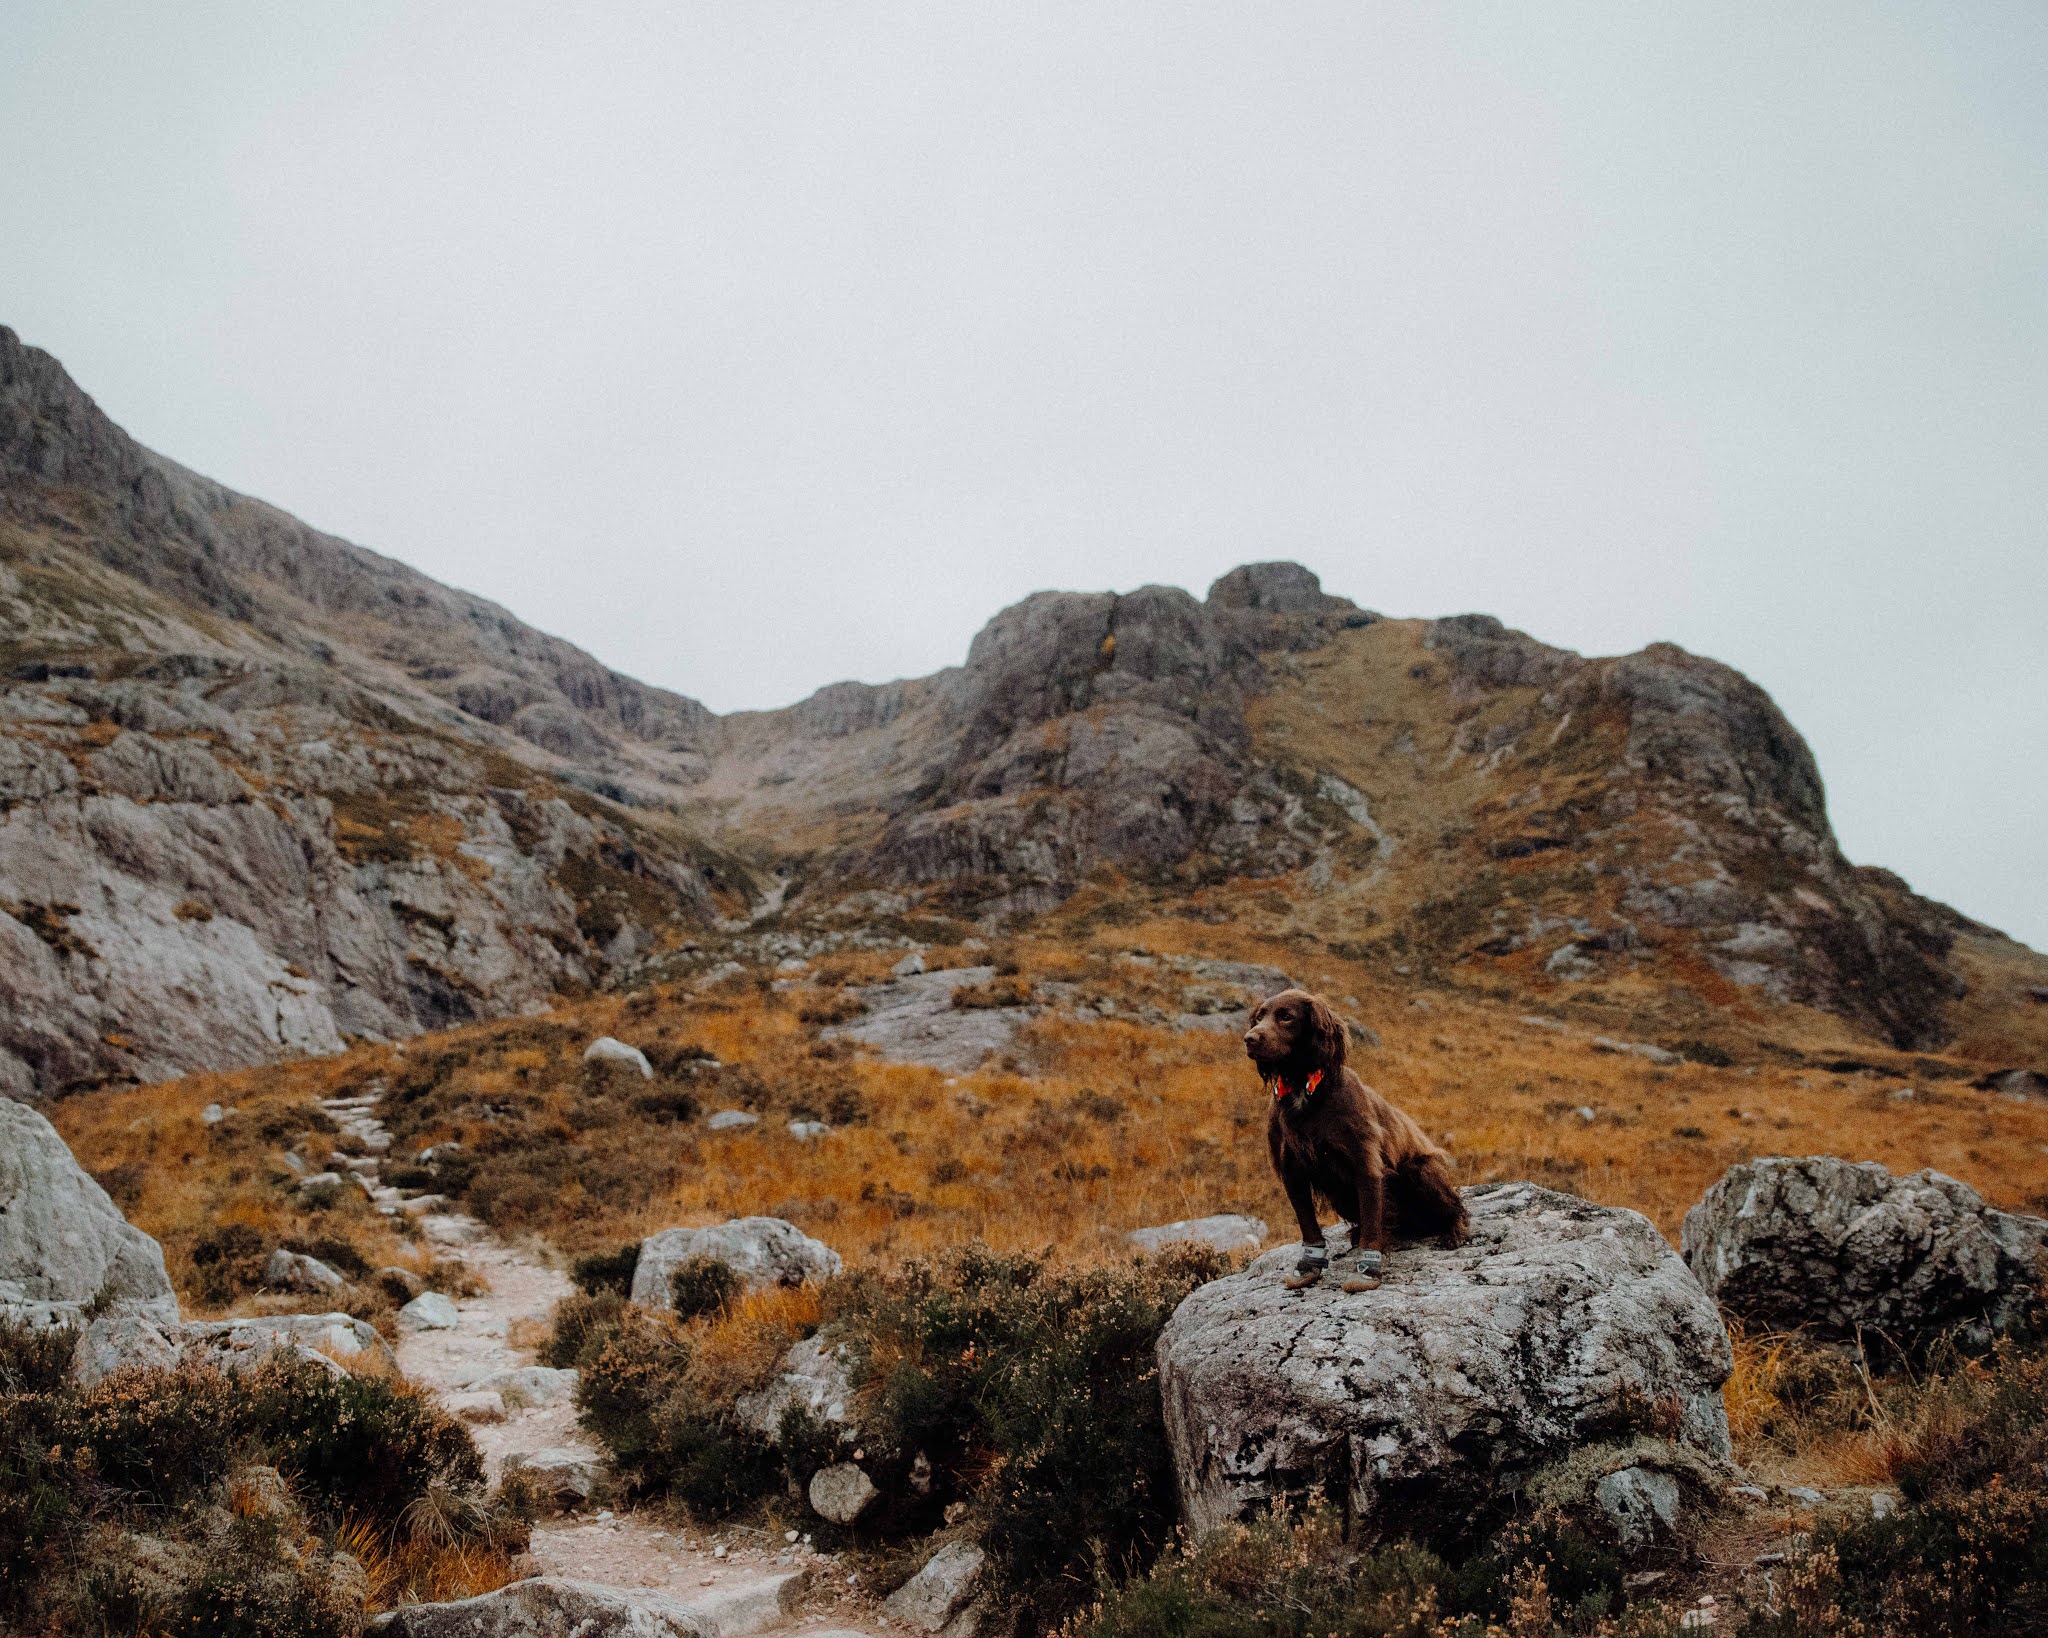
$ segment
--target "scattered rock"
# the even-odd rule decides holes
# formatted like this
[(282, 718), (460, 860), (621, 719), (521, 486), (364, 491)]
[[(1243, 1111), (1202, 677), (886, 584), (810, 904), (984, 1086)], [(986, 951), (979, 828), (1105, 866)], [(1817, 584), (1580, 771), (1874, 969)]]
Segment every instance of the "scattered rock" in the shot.
[(485, 1236), (484, 1226), (473, 1218), (460, 1214), (446, 1213), (425, 1215), (418, 1219), (421, 1231), (428, 1240), (440, 1245), (457, 1247), (473, 1244)]
[(295, 1185), (297, 1192), (308, 1193), (324, 1189), (339, 1189), (345, 1181), (341, 1172), (326, 1170), (300, 1178)]
[(405, 1294), (399, 1300), (403, 1301), (419, 1295), (426, 1289), (424, 1280), (415, 1272), (396, 1266), (385, 1266), (376, 1270), (372, 1276), (375, 1281), (395, 1297), (400, 1293)]
[(892, 966), (891, 972), (897, 979), (924, 974), (927, 970), (927, 965), (922, 951), (915, 951), (902, 958)]
[(1269, 1228), (1262, 1220), (1236, 1214), (1222, 1214), (1132, 1230), (1128, 1236), (1130, 1242), (1149, 1254), (1156, 1254), (1172, 1243), (1190, 1242), (1206, 1245), (1225, 1253), (1256, 1249), (1264, 1243)]
[(265, 1284), (275, 1289), (307, 1293), (326, 1293), (340, 1290), (347, 1283), (341, 1274), (319, 1259), (279, 1247), (271, 1253), (262, 1272)]
[(637, 1070), (644, 1079), (653, 1080), (652, 1066), (641, 1050), (608, 1036), (603, 1036), (592, 1041), (585, 1049), (582, 1060), (588, 1063), (609, 1063), (625, 1065)]
[(447, 1330), (456, 1328), (459, 1323), (459, 1313), (453, 1301), (442, 1293), (428, 1291), (406, 1303), (399, 1311), (396, 1323), (404, 1331)]
[(1731, 1167), (1683, 1219), (1682, 1244), (1687, 1262), (1709, 1293), (1749, 1323), (1849, 1341), (1860, 1332), (1908, 1350), (1956, 1326), (1975, 1345), (2024, 1321), (2038, 1302), (2040, 1270), (2048, 1251), (2048, 1220), (1993, 1210), (1967, 1185), (1930, 1169), (1899, 1178), (1877, 1163), (1819, 1157), (1769, 1157)]
[(589, 1500), (602, 1478), (602, 1465), (597, 1458), (583, 1451), (566, 1447), (548, 1447), (540, 1450), (506, 1455), (502, 1465), (506, 1472), (522, 1472), (535, 1480), (542, 1497), (557, 1510), (567, 1511)]
[(440, 1401), (443, 1409), (460, 1420), (476, 1423), (496, 1423), (504, 1421), (507, 1415), (507, 1406), (501, 1394), (490, 1390), (473, 1390), (442, 1394)]
[(782, 1360), (777, 1376), (763, 1389), (737, 1397), (734, 1411), (742, 1424), (772, 1442), (779, 1441), (784, 1415), (794, 1405), (817, 1421), (849, 1429), (848, 1409), (853, 1393), (849, 1360), (843, 1347), (829, 1344), (819, 1335), (794, 1343)]
[(946, 1544), (908, 1581), (885, 1600), (886, 1613), (924, 1633), (939, 1634), (973, 1602), (987, 1557), (981, 1548), (972, 1543), (957, 1541)]
[(826, 1123), (814, 1120), (793, 1120), (788, 1123), (788, 1130), (792, 1136), (805, 1141), (815, 1140), (830, 1135), (832, 1128)]
[(741, 1129), (758, 1125), (760, 1117), (752, 1112), (739, 1109), (724, 1109), (711, 1114), (706, 1123), (707, 1129), (714, 1131)]
[(178, 1306), (158, 1243), (129, 1224), (102, 1188), (80, 1166), (47, 1119), (24, 1104), (0, 1097), (0, 1316), (38, 1325), (80, 1322), (87, 1306), (133, 1308), (175, 1325)]
[(1653, 1468), (1632, 1466), (1604, 1475), (1594, 1488), (1598, 1503), (1624, 1547), (1639, 1549), (1676, 1533), (1680, 1523), (1681, 1489), (1678, 1481), (1669, 1474)]
[(1674, 1065), (1682, 1061), (1678, 1054), (1652, 1044), (1620, 1041), (1602, 1036), (1594, 1036), (1590, 1043), (1596, 1052), (1637, 1056), (1657, 1065)]
[(808, 1498), (814, 1511), (832, 1523), (846, 1525), (852, 1524), (880, 1493), (867, 1474), (852, 1462), (841, 1462), (819, 1469), (812, 1477), (808, 1486)]
[(206, 1106), (201, 1110), (200, 1118), (203, 1124), (210, 1126), (221, 1124), (233, 1111), (216, 1102)]
[(991, 965), (915, 974), (888, 983), (851, 989), (847, 993), (867, 1008), (859, 1018), (820, 1031), (824, 1039), (851, 1039), (873, 1046), (886, 1059), (962, 1072), (976, 1068), (990, 1056), (1008, 1049), (1022, 1025), (1036, 1015), (1031, 1006), (955, 1008), (952, 1004), (953, 992), (968, 984), (987, 984), (995, 975)]
[(404, 1215), (417, 1217), (444, 1212), (451, 1202), (447, 1196), (439, 1194), (424, 1194), (404, 1202), (400, 1209)]
[(631, 1290), (631, 1300), (651, 1309), (668, 1309), (674, 1305), (669, 1283), (677, 1267), (692, 1257), (709, 1257), (728, 1265), (748, 1287), (796, 1285), (837, 1275), (843, 1267), (839, 1254), (782, 1219), (755, 1216), (701, 1228), (675, 1228), (662, 1231), (643, 1240)]
[(1379, 1290), (1345, 1295), (1334, 1279), (1297, 1292), (1281, 1285), (1299, 1247), (1271, 1251), (1241, 1273), (1199, 1287), (1181, 1303), (1157, 1343), (1164, 1414), (1188, 1525), (1199, 1532), (1321, 1483), (1366, 1518), (1419, 1486), (1458, 1486), (1478, 1495), (1643, 1417), (1644, 1406), (1672, 1406), (1675, 1440), (1696, 1460), (1725, 1464), (1730, 1444), (1719, 1389), (1732, 1367), (1729, 1345), (1714, 1306), (1648, 1219), (1523, 1182), (1466, 1189), (1474, 1238), (1457, 1251), (1416, 1245), (1389, 1254)]
[(524, 1365), (495, 1371), (467, 1383), (468, 1391), (496, 1393), (507, 1408), (543, 1407), (566, 1402), (572, 1399), (579, 1381), (579, 1373), (574, 1369)]
[(570, 1638), (710, 1638), (712, 1629), (680, 1601), (652, 1589), (614, 1587), (549, 1576), (521, 1580), (487, 1594), (459, 1601), (401, 1606), (375, 1619), (366, 1630), (383, 1638)]

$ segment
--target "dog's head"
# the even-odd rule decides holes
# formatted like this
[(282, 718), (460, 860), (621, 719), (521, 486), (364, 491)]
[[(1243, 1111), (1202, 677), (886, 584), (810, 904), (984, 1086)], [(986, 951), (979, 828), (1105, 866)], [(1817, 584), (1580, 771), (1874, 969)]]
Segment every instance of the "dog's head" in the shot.
[(1244, 1039), (1247, 1054), (1266, 1080), (1282, 1077), (1297, 1084), (1315, 1070), (1334, 1077), (1346, 1061), (1346, 1028), (1325, 1001), (1301, 989), (1288, 989), (1260, 1003), (1253, 1011)]

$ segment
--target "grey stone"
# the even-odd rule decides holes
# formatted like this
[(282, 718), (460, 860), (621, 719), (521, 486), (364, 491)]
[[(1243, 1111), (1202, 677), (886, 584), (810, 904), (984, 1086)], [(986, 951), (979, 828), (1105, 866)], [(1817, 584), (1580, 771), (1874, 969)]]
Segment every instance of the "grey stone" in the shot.
[(498, 1394), (507, 1408), (542, 1407), (566, 1402), (574, 1397), (580, 1374), (574, 1369), (539, 1366), (524, 1366), (499, 1370), (479, 1377), (465, 1384), (470, 1391), (486, 1391)]
[(1654, 1468), (1632, 1466), (1604, 1475), (1594, 1488), (1598, 1504), (1625, 1548), (1639, 1548), (1675, 1534), (1679, 1528), (1682, 1493), (1677, 1479)]
[(338, 1171), (329, 1170), (311, 1174), (299, 1179), (295, 1185), (296, 1191), (305, 1192), (330, 1188), (340, 1188), (345, 1180), (344, 1175)]
[(502, 1466), (507, 1473), (521, 1472), (536, 1481), (543, 1501), (559, 1510), (568, 1510), (590, 1499), (603, 1479), (603, 1466), (599, 1459), (585, 1451), (569, 1447), (549, 1447), (534, 1451), (505, 1455)]
[(892, 973), (897, 979), (925, 973), (928, 968), (923, 953), (915, 951), (902, 958), (892, 966)]
[(443, 1394), (440, 1401), (443, 1409), (460, 1420), (478, 1423), (495, 1423), (504, 1421), (507, 1414), (507, 1406), (501, 1393), (490, 1390), (470, 1390)]
[(453, 1301), (442, 1293), (428, 1291), (412, 1299), (399, 1310), (396, 1323), (402, 1331), (448, 1330), (458, 1327), (460, 1315)]
[(741, 1129), (758, 1125), (760, 1117), (753, 1112), (739, 1109), (726, 1109), (715, 1112), (708, 1118), (706, 1125), (709, 1130), (718, 1131)]
[(178, 1318), (177, 1303), (158, 1243), (129, 1224), (105, 1192), (80, 1166), (47, 1119), (24, 1104), (0, 1097), (0, 1312), (36, 1324), (80, 1322), (87, 1304), (131, 1308), (174, 1324)]
[(986, 1059), (1009, 1048), (1023, 1024), (1036, 1015), (1036, 1009), (1026, 1006), (991, 1008), (954, 1008), (952, 994), (966, 984), (985, 984), (995, 976), (992, 965), (920, 973), (883, 984), (856, 988), (848, 992), (867, 1009), (858, 1019), (820, 1031), (828, 1039), (851, 1039), (872, 1046), (886, 1059), (962, 1072), (979, 1067)]
[(1143, 1251), (1155, 1254), (1174, 1243), (1195, 1242), (1227, 1253), (1257, 1249), (1265, 1240), (1269, 1227), (1261, 1220), (1243, 1215), (1223, 1214), (1132, 1230), (1128, 1236), (1129, 1241)]
[(1751, 1324), (1851, 1341), (1858, 1333), (1908, 1349), (1955, 1327), (1978, 1341), (2016, 1326), (2034, 1309), (2048, 1255), (2048, 1220), (1991, 1209), (1969, 1186), (1931, 1169), (1897, 1177), (1878, 1163), (1818, 1157), (1769, 1157), (1732, 1166), (1683, 1220), (1684, 1257), (1709, 1293)]
[(367, 1630), (384, 1638), (720, 1638), (718, 1631), (669, 1594), (648, 1589), (618, 1587), (549, 1576), (521, 1580), (488, 1594), (453, 1602), (401, 1606), (373, 1620)]
[(590, 1063), (618, 1064), (635, 1069), (646, 1079), (653, 1079), (652, 1067), (642, 1051), (609, 1036), (594, 1039), (584, 1050), (583, 1061)]
[(272, 1252), (264, 1267), (264, 1283), (276, 1289), (308, 1293), (327, 1293), (340, 1290), (347, 1282), (340, 1273), (318, 1259), (280, 1247)]
[(987, 1556), (979, 1546), (962, 1540), (946, 1543), (917, 1573), (884, 1602), (889, 1616), (927, 1634), (939, 1634), (972, 1603), (981, 1580)]
[(850, 1409), (853, 1397), (849, 1358), (843, 1346), (828, 1343), (822, 1335), (797, 1341), (786, 1353), (774, 1378), (763, 1389), (737, 1396), (734, 1412), (743, 1425), (772, 1442), (778, 1441), (786, 1412), (795, 1406), (817, 1421), (851, 1431)]
[(672, 1309), (671, 1277), (682, 1263), (694, 1257), (708, 1257), (728, 1265), (747, 1287), (805, 1283), (838, 1275), (843, 1265), (839, 1254), (780, 1218), (747, 1217), (708, 1227), (667, 1229), (643, 1240), (630, 1292), (632, 1301), (653, 1309)]
[(827, 1123), (813, 1120), (793, 1120), (788, 1123), (788, 1130), (792, 1136), (800, 1140), (811, 1141), (830, 1135), (832, 1129)]
[(835, 1524), (846, 1525), (853, 1523), (880, 1493), (867, 1474), (853, 1462), (841, 1462), (820, 1469), (810, 1478), (807, 1493), (811, 1507), (822, 1517)]
[(1459, 1250), (1411, 1245), (1388, 1255), (1380, 1289), (1346, 1295), (1332, 1279), (1298, 1292), (1281, 1284), (1300, 1252), (1294, 1244), (1270, 1252), (1241, 1273), (1198, 1287), (1178, 1307), (1157, 1343), (1163, 1407), (1187, 1524), (1198, 1532), (1321, 1484), (1369, 1519), (1385, 1497), (1422, 1481), (1483, 1494), (1571, 1451), (1650, 1404), (1674, 1407), (1677, 1441), (1706, 1462), (1726, 1462), (1730, 1444), (1719, 1389), (1731, 1369), (1730, 1347), (1713, 1304), (1647, 1218), (1517, 1182), (1466, 1189), (1474, 1237)]

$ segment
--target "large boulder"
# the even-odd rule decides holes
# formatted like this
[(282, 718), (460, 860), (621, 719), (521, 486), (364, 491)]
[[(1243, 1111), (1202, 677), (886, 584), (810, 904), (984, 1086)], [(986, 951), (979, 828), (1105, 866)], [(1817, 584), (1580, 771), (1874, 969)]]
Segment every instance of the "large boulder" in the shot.
[(159, 1244), (129, 1224), (105, 1192), (79, 1165), (48, 1119), (22, 1103), (0, 1098), (0, 1316), (39, 1325), (82, 1323), (85, 1308), (130, 1309), (175, 1324), (177, 1305)]
[(1898, 1177), (1877, 1163), (1817, 1157), (1768, 1157), (1730, 1167), (1683, 1220), (1682, 1244), (1686, 1261), (1707, 1291), (1747, 1323), (1842, 1341), (1861, 1333), (1904, 1350), (1959, 1327), (1966, 1340), (1980, 1343), (2020, 1322), (2038, 1305), (2048, 1262), (2048, 1220), (1994, 1210), (1970, 1187), (1932, 1169)]
[(782, 1219), (754, 1216), (700, 1228), (673, 1228), (648, 1237), (642, 1243), (630, 1293), (632, 1301), (652, 1309), (672, 1309), (671, 1279), (678, 1267), (692, 1258), (707, 1257), (727, 1265), (748, 1288), (799, 1284), (838, 1275), (843, 1265), (839, 1254)]
[(1473, 1238), (1456, 1251), (1415, 1245), (1390, 1253), (1379, 1289), (1346, 1295), (1334, 1278), (1297, 1292), (1281, 1284), (1300, 1250), (1291, 1244), (1189, 1294), (1164, 1329), (1157, 1345), (1165, 1419), (1188, 1526), (1199, 1532), (1320, 1484), (1366, 1521), (1429, 1495), (1474, 1506), (1594, 1445), (1613, 1448), (1615, 1464), (1708, 1474), (1729, 1458), (1729, 1435), (1719, 1389), (1732, 1367), (1729, 1343), (1712, 1302), (1647, 1218), (1520, 1182), (1465, 1189)]
[(248, 1317), (211, 1322), (166, 1320), (159, 1312), (131, 1304), (96, 1317), (80, 1336), (71, 1360), (74, 1377), (87, 1386), (120, 1369), (169, 1369), (188, 1364), (208, 1364), (233, 1373), (248, 1369), (280, 1350), (338, 1374), (366, 1359), (395, 1372), (395, 1356), (379, 1334), (366, 1322), (345, 1313)]
[(561, 1638), (572, 1633), (578, 1638), (710, 1638), (714, 1627), (696, 1612), (661, 1591), (585, 1583), (557, 1576), (525, 1579), (480, 1596), (451, 1602), (402, 1606), (372, 1621), (368, 1631), (383, 1638)]
[(734, 1408), (740, 1423), (771, 1442), (779, 1442), (784, 1419), (792, 1408), (800, 1410), (817, 1423), (839, 1428), (842, 1440), (850, 1440), (856, 1432), (850, 1409), (854, 1394), (849, 1353), (844, 1344), (829, 1343), (820, 1335), (795, 1342), (785, 1355), (774, 1378), (762, 1389), (737, 1396)]
[(1227, 1254), (1257, 1249), (1265, 1240), (1269, 1230), (1262, 1220), (1237, 1214), (1222, 1214), (1131, 1230), (1127, 1237), (1131, 1244), (1147, 1254), (1156, 1255), (1173, 1244), (1192, 1243), (1208, 1247)]
[(986, 1561), (985, 1550), (970, 1541), (949, 1541), (912, 1577), (887, 1598), (884, 1606), (890, 1617), (917, 1631), (939, 1635), (969, 1610), (981, 1582)]

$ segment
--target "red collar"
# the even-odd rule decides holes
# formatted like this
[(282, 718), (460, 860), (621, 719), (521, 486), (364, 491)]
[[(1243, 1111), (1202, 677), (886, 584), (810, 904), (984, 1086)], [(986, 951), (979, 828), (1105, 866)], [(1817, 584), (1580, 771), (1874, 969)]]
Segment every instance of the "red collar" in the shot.
[[(1324, 1078), (1324, 1071), (1317, 1069), (1309, 1073), (1300, 1087), (1301, 1094), (1306, 1098), (1315, 1092)], [(1281, 1100), (1293, 1089), (1288, 1086), (1283, 1076), (1276, 1074), (1270, 1083), (1275, 1101)]]

